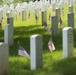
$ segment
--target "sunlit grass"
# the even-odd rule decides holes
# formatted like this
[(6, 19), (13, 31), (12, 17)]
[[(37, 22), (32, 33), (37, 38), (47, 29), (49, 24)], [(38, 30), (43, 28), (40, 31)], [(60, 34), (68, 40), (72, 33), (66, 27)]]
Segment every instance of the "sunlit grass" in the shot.
[[(60, 24), (58, 25), (59, 29), (58, 32), (58, 36), (54, 37), (53, 36), (53, 41), (55, 45), (56, 49), (55, 51), (51, 53), (48, 49), (48, 42), (51, 36), (51, 33), (48, 33), (44, 28), (42, 25), (41, 17), (39, 17), (39, 21), (37, 24), (34, 17), (32, 13), (31, 12), (31, 17), (29, 20), (27, 16), (27, 19), (24, 21), (23, 22), (21, 16), (19, 16), (17, 20), (15, 18), (14, 21), (14, 45), (9, 48), (9, 70), (10, 74), (8, 75), (75, 75), (76, 73), (76, 63), (75, 65), (76, 61), (76, 42), (75, 44), (76, 40), (75, 38), (76, 36), (76, 30), (74, 31), (74, 56), (71, 58), (63, 59), (62, 50), (62, 28), (60, 28)], [(25, 57), (18, 56), (18, 40), (25, 49), (30, 55), (30, 36), (34, 34), (38, 34), (42, 35), (43, 39), (43, 67), (39, 69), (32, 71), (30, 69), (30, 60)], [(61, 16), (64, 24), (66, 28), (67, 24), (67, 18), (68, 8), (65, 4), (64, 12), (64, 16)], [(4, 26), (7, 24), (6, 19), (6, 17), (3, 23), (2, 29), (0, 29), (0, 41), (2, 41), (3, 43), (4, 39)], [(47, 18), (47, 23), (50, 28), (51, 28), (51, 21), (48, 20), (49, 13), (51, 9), (46, 13), (48, 13)], [(75, 29), (76, 29), (76, 25), (75, 27)], [(74, 11), (75, 13), (75, 8)], [(75, 18), (76, 20), (76, 15)], [(76, 22), (74, 23), (76, 24)], [(40, 14), (41, 16), (41, 13)]]

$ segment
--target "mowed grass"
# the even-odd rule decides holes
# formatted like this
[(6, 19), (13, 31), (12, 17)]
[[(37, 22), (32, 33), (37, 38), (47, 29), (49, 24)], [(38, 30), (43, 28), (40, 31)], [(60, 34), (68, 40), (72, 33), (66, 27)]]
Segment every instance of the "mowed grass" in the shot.
[[(74, 34), (74, 55), (73, 57), (64, 59), (62, 53), (63, 49), (62, 51), (62, 28), (60, 28), (60, 23), (58, 26), (58, 36), (53, 37), (53, 41), (55, 45), (56, 49), (55, 51), (51, 53), (48, 49), (48, 42), (51, 36), (51, 30), (50, 33), (45, 30), (41, 23), (42, 22), (41, 20), (41, 16), (39, 17), (39, 21), (37, 24), (34, 17), (32, 13), (31, 12), (31, 17), (29, 20), (27, 17), (26, 21), (22, 21), (21, 15), (20, 17), (18, 17), (17, 21), (15, 18), (14, 21), (14, 45), (9, 47), (9, 75), (76, 75), (76, 38), (75, 40), (76, 34), (76, 27), (75, 25)], [(18, 56), (18, 40), (25, 49), (30, 55), (30, 36), (34, 35), (32, 34), (38, 34), (42, 35), (43, 41), (43, 67), (33, 71), (30, 70), (30, 59), (29, 59), (25, 57)], [(67, 24), (67, 17), (68, 9), (67, 5), (65, 5), (64, 12), (64, 16), (61, 15), (63, 22), (66, 28)], [(4, 40), (4, 27), (6, 23), (6, 18), (3, 24), (3, 28), (1, 29), (0, 30), (0, 41), (3, 42)], [(49, 13), (51, 13), (51, 9), (46, 13), (48, 13), (47, 18), (47, 23), (50, 28), (51, 28), (51, 21), (48, 20)], [(75, 7), (74, 9), (74, 13), (76, 13)], [(76, 14), (74, 18), (76, 20)], [(76, 25), (76, 21), (75, 22), (74, 24)]]

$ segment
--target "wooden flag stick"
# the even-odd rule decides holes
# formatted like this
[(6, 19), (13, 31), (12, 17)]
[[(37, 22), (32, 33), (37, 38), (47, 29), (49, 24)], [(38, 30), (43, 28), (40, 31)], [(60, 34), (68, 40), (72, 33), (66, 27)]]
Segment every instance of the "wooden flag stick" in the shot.
[(48, 43), (48, 47), (51, 52), (53, 52), (55, 49), (55, 45), (54, 47), (52, 36), (53, 38), (52, 34), (52, 30), (51, 33), (51, 37)]

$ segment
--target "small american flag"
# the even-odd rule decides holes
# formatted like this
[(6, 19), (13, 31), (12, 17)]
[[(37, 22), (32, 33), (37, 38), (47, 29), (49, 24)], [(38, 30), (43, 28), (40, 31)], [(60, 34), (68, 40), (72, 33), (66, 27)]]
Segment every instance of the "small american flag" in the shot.
[(44, 28), (49, 32), (50, 32), (50, 28), (46, 25), (44, 25)]
[(64, 11), (62, 11), (62, 16), (64, 16)]
[(2, 23), (0, 23), (0, 28), (2, 28)]
[(38, 23), (38, 17), (36, 16), (35, 15), (36, 23)]
[(53, 9), (52, 14), (53, 15), (55, 15), (55, 11)]
[(62, 19), (60, 17), (60, 27), (63, 28), (64, 26)]
[(20, 45), (19, 44), (18, 55), (23, 56), (29, 58), (31, 57), (29, 55), (24, 48)]
[(49, 19), (47, 20), (51, 21), (51, 15), (49, 13)]
[(28, 17), (29, 20), (31, 18), (31, 14), (29, 12)]
[(51, 38), (48, 43), (48, 47), (51, 52), (56, 49), (55, 48), (55, 47), (53, 43), (52, 38)]
[(4, 18), (2, 16), (2, 24), (4, 22)]

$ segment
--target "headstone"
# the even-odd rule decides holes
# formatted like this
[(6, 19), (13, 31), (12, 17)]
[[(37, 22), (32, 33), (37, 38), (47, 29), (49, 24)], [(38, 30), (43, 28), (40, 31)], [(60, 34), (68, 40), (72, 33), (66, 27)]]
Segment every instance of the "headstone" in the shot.
[(61, 12), (60, 8), (56, 8), (56, 15), (58, 18), (58, 22), (60, 22), (60, 18)]
[(14, 11), (15, 13), (14, 9), (14, 7), (11, 11), (10, 9), (10, 17), (14, 18)]
[(54, 1), (57, 3), (57, 0)]
[(70, 13), (69, 11), (68, 16), (68, 27), (72, 27), (74, 30), (74, 13)]
[(50, 5), (51, 4), (51, 0), (49, 0)]
[(69, 5), (69, 12), (72, 12), (73, 14), (73, 6)]
[(10, 75), (8, 74), (9, 72), (9, 49), (7, 44), (1, 43), (0, 44), (0, 75)]
[(56, 7), (55, 1), (53, 1), (52, 4), (52, 11), (55, 11)]
[(68, 5), (70, 5), (70, 0), (68, 0)]
[(64, 9), (64, 2), (60, 2), (60, 4), (58, 4), (58, 9), (59, 7), (61, 11), (62, 10)]
[(73, 0), (70, 0), (70, 5), (73, 5)]
[(68, 5), (73, 5), (73, 0), (68, 0)]
[(22, 21), (26, 20), (26, 10), (25, 10), (23, 11), (22, 12)]
[(14, 24), (13, 19), (14, 18), (10, 17), (8, 18), (7, 19), (7, 24), (10, 24), (13, 28), (13, 22)]
[(74, 56), (73, 55), (73, 28), (71, 27), (67, 27), (63, 29), (63, 35), (62, 33), (63, 39), (63, 57), (65, 58)]
[(51, 0), (51, 3), (53, 3), (53, 0)]
[(47, 25), (47, 11), (42, 11), (42, 25)]
[(75, 5), (76, 4), (76, 0), (74, 0)]
[(35, 9), (35, 18), (37, 18), (38, 20), (39, 16), (39, 9)]
[(14, 19), (13, 21), (14, 16), (12, 15), (10, 11), (8, 11), (7, 14), (7, 24), (9, 24), (13, 26), (13, 25), (14, 21), (13, 23)]
[(52, 36), (54, 36), (58, 35), (58, 20), (57, 16), (52, 16), (52, 24), (51, 22), (52, 26)]
[(60, 0), (57, 0), (58, 3), (60, 3)]
[(12, 26), (10, 24), (6, 24), (8, 25), (5, 25), (4, 34), (4, 43), (9, 45), (9, 46), (13, 45), (13, 35)]
[(9, 12), (5, 15), (7, 15), (7, 24), (9, 24), (10, 20), (9, 22), (10, 18), (10, 12)]
[[(11, 29), (10, 28), (11, 40), (11, 44), (8, 45), (13, 45), (14, 41), (13, 40), (14, 28), (14, 18), (10, 16), (10, 15), (9, 13), (7, 20), (7, 24), (9, 24)], [(5, 28), (8, 29), (8, 28), (9, 27)], [(8, 32), (8, 31), (7, 30), (7, 32)]]
[(40, 35), (32, 35), (30, 38), (30, 66), (31, 70), (34, 70), (38, 68), (42, 68), (42, 62), (43, 64), (42, 58), (43, 60), (42, 55), (43, 48), (42, 45), (42, 36)]

